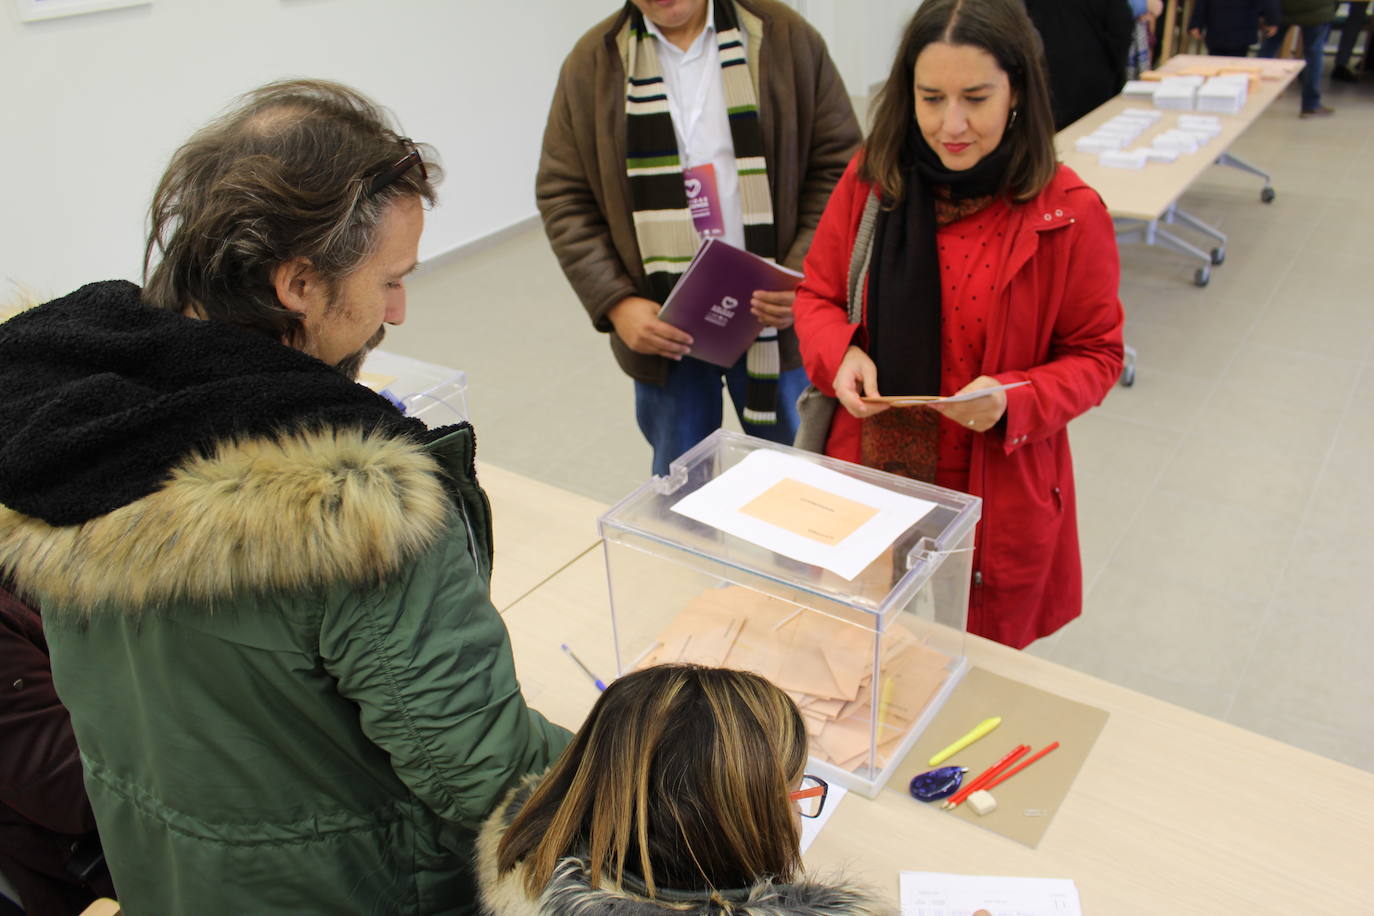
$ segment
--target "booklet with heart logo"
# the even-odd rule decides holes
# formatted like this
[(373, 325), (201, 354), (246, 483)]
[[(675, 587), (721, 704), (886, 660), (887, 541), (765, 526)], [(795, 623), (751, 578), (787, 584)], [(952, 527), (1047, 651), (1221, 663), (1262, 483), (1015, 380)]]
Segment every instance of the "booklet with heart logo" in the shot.
[(727, 368), (735, 364), (764, 328), (749, 309), (753, 291), (793, 290), (801, 282), (802, 274), (715, 238), (707, 238), (668, 297), (659, 314), (660, 319), (692, 335), (694, 342), (689, 356)]

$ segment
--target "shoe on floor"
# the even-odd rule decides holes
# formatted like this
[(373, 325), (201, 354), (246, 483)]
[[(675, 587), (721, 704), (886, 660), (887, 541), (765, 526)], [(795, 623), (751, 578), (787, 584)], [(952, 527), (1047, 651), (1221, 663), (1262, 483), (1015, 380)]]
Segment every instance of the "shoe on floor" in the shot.
[(1347, 66), (1335, 66), (1331, 72), (1331, 77), (1333, 80), (1350, 83), (1355, 83), (1359, 81), (1359, 76)]
[(1335, 113), (1334, 109), (1328, 107), (1320, 104), (1317, 108), (1300, 112), (1300, 118), (1308, 118), (1329, 116)]

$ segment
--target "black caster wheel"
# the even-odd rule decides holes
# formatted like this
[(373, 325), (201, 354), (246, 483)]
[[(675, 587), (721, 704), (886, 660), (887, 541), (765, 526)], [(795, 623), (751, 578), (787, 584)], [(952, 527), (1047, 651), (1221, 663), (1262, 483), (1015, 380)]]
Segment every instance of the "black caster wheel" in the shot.
[(1220, 246), (1213, 249), (1210, 253), (1212, 265), (1221, 266), (1225, 260), (1226, 254), (1224, 246)]
[(1127, 388), (1132, 387), (1135, 381), (1135, 365), (1128, 365), (1123, 368), (1122, 374), (1119, 379), (1119, 384), (1123, 387)]
[(1272, 203), (1275, 198), (1276, 194), (1275, 190), (1271, 187), (1264, 187), (1260, 193), (1260, 198), (1263, 203)]
[(1205, 287), (1209, 284), (1211, 271), (1209, 266), (1205, 266), (1197, 269), (1195, 273), (1194, 280), (1195, 285), (1199, 287)]

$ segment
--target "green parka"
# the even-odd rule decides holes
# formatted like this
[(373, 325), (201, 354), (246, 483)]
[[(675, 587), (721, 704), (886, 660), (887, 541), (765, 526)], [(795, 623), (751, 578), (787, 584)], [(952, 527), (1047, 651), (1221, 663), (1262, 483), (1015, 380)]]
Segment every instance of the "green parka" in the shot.
[(515, 674), (507, 630), (487, 595), (492, 552), (489, 504), (474, 478), (472, 430), (463, 425), (428, 443), (366, 423), (342, 424), (332, 420), (299, 423), (271, 434), (228, 437), (182, 457), (155, 491), (81, 524), (58, 525), (0, 506), (0, 563), (43, 607), (57, 690), (71, 712), (91, 800), (124, 912), (130, 916), (457, 913), (474, 909), (471, 845), (484, 817), (524, 774), (546, 768), (566, 744), (569, 734), (526, 707)]
[(1314, 26), (1333, 21), (1335, 17), (1336, 3), (1332, 0), (1282, 0), (1281, 7), (1283, 15), (1284, 25)]

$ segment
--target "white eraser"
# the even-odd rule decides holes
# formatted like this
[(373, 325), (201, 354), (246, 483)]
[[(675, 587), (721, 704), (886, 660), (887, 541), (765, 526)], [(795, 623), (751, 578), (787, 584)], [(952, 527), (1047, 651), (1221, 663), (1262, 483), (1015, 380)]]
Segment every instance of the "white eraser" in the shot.
[(1142, 149), (1149, 161), (1168, 162), (1173, 162), (1177, 160), (1180, 154), (1178, 149), (1153, 147)]
[(997, 808), (997, 803), (995, 798), (988, 792), (984, 790), (979, 790), (970, 794), (966, 800), (967, 804), (980, 816), (990, 813)]

